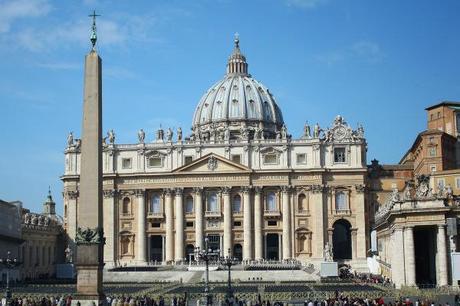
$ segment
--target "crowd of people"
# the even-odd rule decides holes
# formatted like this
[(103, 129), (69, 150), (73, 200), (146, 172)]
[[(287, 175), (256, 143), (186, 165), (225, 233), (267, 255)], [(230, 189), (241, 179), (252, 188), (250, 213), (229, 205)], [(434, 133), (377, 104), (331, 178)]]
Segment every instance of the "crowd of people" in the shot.
[[(374, 299), (349, 297), (339, 294), (337, 291), (335, 297), (322, 300), (307, 300), (303, 302), (304, 306), (460, 306), (460, 296), (456, 295), (452, 305), (447, 302), (441, 303), (435, 301), (420, 299), (412, 300), (408, 298), (402, 298), (391, 301), (385, 301), (382, 297)], [(106, 305), (111, 306), (171, 306), (202, 305), (206, 304), (205, 300), (189, 302), (188, 304), (186, 295), (182, 297), (174, 297), (167, 301), (161, 296), (155, 299), (146, 295), (142, 296), (106, 296)], [(15, 297), (9, 300), (2, 299), (2, 306), (72, 306), (72, 297), (71, 295), (57, 297), (49, 296), (40, 298), (31, 296), (19, 297)], [(210, 301), (212, 305), (251, 306), (281, 306), (289, 304), (299, 305), (303, 303), (286, 303), (285, 301), (274, 301), (264, 300), (259, 293), (256, 301), (241, 300), (236, 296), (229, 299), (214, 301)], [(79, 302), (73, 304), (79, 306)]]

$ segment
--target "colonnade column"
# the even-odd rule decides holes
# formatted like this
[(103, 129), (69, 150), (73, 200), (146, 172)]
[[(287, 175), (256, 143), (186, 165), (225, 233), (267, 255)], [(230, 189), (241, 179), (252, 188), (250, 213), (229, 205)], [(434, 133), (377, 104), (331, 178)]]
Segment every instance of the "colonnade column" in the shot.
[(312, 251), (312, 257), (323, 259), (323, 252), (325, 243), (324, 238), (325, 234), (324, 217), (324, 213), (323, 192), (324, 188), (323, 185), (312, 185), (312, 193), (310, 196), (311, 201), (310, 210), (312, 210), (312, 215), (315, 216), (313, 223), (314, 223), (313, 229), (313, 240), (315, 244)]
[(413, 226), (408, 226), (410, 227), (405, 227), (404, 232), (404, 255), (405, 261), (406, 281), (406, 286), (415, 286), (416, 284), (415, 258), (414, 241)]
[(437, 286), (444, 286), (448, 285), (447, 261), (446, 240), (445, 225), (438, 225), (437, 240), (437, 253), (436, 272)]
[(203, 225), (203, 209), (202, 192), (202, 188), (194, 188), (194, 192), (195, 220), (195, 239), (196, 243), (195, 247), (199, 247), (202, 251), (204, 248), (203, 240), (204, 236)]
[(145, 199), (145, 190), (136, 190), (135, 192), (137, 199), (137, 206), (138, 210), (137, 215), (138, 219), (137, 236), (137, 240), (136, 261), (139, 263), (147, 263), (146, 255), (147, 251), (146, 246), (146, 222)]
[(173, 212), (172, 201), (171, 190), (166, 188), (165, 193), (165, 206), (164, 204), (165, 212), (165, 218), (166, 232), (165, 243), (166, 253), (165, 260), (168, 264), (169, 263), (174, 260), (174, 247), (173, 242), (174, 238), (173, 223)]
[(252, 217), (252, 209), (250, 193), (250, 187), (243, 187), (243, 197), (244, 213), (244, 217), (243, 221), (244, 225), (244, 230), (243, 239), (244, 237), (243, 246), (243, 260), (250, 260), (253, 258), (252, 251), (252, 221), (251, 223)]
[(283, 260), (290, 259), (291, 257), (291, 230), (290, 215), (289, 186), (282, 186), (282, 215), (283, 229), (282, 231), (283, 235), (282, 239), (283, 247), (283, 252), (282, 256)]
[(255, 259), (258, 260), (263, 259), (263, 244), (262, 223), (262, 216), (263, 208), (261, 195), (262, 191), (262, 187), (255, 187), (254, 192), (254, 233), (255, 255)]
[(404, 249), (403, 240), (403, 229), (400, 227), (396, 227), (393, 232), (391, 242), (392, 240), (391, 254), (392, 252), (391, 261), (391, 274), (392, 280), (398, 290), (401, 286), (405, 284), (405, 278), (404, 273), (405, 269), (404, 264), (404, 260), (401, 259), (401, 254), (399, 251)]
[(231, 256), (232, 252), (232, 226), (231, 222), (232, 218), (232, 213), (230, 197), (230, 192), (231, 188), (229, 187), (223, 187), (222, 189), (224, 212), (223, 210), (224, 218), (224, 226), (223, 249), (223, 255), (226, 256)]
[(183, 188), (176, 188), (175, 191), (175, 234), (176, 232), (175, 239), (175, 261), (180, 262), (184, 259), (184, 223), (183, 200)]

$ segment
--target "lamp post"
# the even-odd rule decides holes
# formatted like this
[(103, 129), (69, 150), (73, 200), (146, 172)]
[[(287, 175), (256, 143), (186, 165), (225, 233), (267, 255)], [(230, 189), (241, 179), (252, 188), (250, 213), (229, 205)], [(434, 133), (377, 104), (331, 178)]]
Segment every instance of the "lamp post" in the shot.
[[(220, 263), (228, 268), (228, 279), (227, 298), (229, 302), (233, 297), (233, 291), (231, 285), (231, 266), (233, 266), (237, 260), (236, 258), (231, 258), (230, 256), (220, 257)], [(230, 254), (230, 249), (229, 247), (227, 254)]]
[(195, 254), (199, 261), (204, 261), (205, 263), (205, 285), (204, 292), (206, 300), (206, 305), (212, 305), (212, 296), (210, 295), (209, 288), (209, 260), (210, 262), (212, 256), (217, 256), (219, 250), (214, 251), (208, 248), (208, 239), (206, 236), (205, 241), (205, 250), (202, 250), (198, 247), (195, 248)]
[(0, 265), (4, 265), (2, 266), (6, 267), (6, 286), (5, 297), (7, 301), (11, 298), (12, 295), (9, 286), (9, 270), (15, 267), (20, 265), (20, 264), (17, 259), (18, 258), (10, 258), (11, 253), (9, 250), (7, 253), (7, 257), (5, 258), (0, 258)]

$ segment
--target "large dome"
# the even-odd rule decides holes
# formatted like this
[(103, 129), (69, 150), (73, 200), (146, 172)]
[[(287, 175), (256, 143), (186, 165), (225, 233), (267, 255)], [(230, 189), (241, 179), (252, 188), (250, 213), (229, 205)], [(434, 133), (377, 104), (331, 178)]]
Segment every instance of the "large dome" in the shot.
[[(273, 138), (281, 129), (284, 124), (282, 114), (271, 92), (264, 85), (253, 78), (248, 73), (246, 59), (239, 49), (239, 41), (237, 37), (235, 40), (235, 47), (227, 65), (227, 72), (224, 78), (211, 87), (202, 97), (195, 111), (193, 119), (193, 130), (195, 135), (199, 137), (198, 133), (204, 134), (208, 131), (221, 130), (229, 129), (228, 137), (233, 138), (251, 138), (255, 137), (266, 138)], [(260, 130), (259, 136), (253, 136)], [(214, 133), (207, 135), (212, 138)]]

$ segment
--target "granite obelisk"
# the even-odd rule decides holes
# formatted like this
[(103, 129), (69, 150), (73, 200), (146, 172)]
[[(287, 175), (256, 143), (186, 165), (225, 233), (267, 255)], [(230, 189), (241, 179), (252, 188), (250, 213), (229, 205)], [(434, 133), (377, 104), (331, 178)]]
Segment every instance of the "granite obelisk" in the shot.
[(102, 66), (101, 59), (95, 50), (96, 40), (96, 15), (93, 11), (93, 23), (91, 39), (92, 48), (85, 58), (83, 114), (81, 149), (80, 196), (77, 211), (77, 231), (75, 239), (76, 245), (77, 292), (76, 299), (82, 304), (92, 305), (94, 301), (97, 306), (104, 298), (102, 287), (103, 257), (104, 236), (103, 238), (102, 191), (102, 86), (101, 72)]

